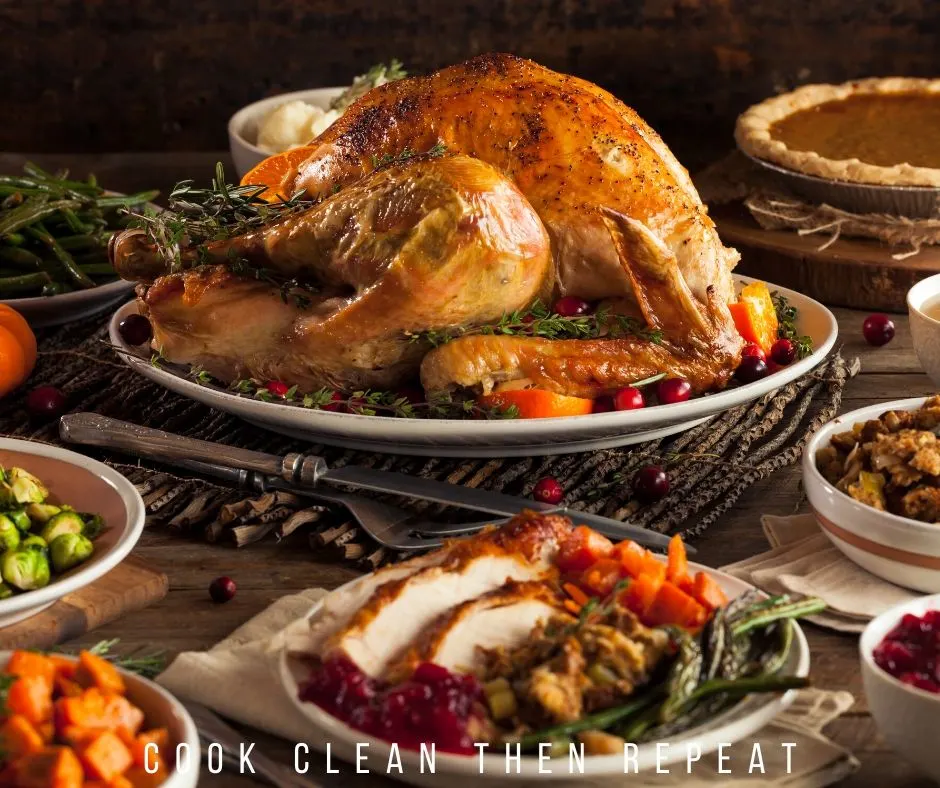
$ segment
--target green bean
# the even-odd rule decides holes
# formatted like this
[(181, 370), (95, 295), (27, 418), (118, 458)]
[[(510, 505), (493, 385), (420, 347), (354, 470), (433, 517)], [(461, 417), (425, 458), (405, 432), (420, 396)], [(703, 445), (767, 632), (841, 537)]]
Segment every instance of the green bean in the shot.
[(658, 691), (648, 694), (644, 694), (622, 705), (609, 708), (560, 725), (527, 734), (519, 738), (519, 742), (523, 750), (533, 747), (544, 741), (562, 736), (566, 736), (586, 730), (603, 730), (633, 714), (646, 708), (660, 696)]
[(788, 619), (784, 619), (778, 622), (776, 636), (778, 640), (778, 648), (776, 652), (764, 657), (761, 661), (764, 672), (770, 674), (774, 674), (778, 672), (782, 669), (788, 658), (794, 638), (795, 626), (792, 620)]
[(22, 270), (35, 271), (42, 270), (43, 266), (41, 258), (29, 250), (18, 247), (0, 247), (0, 261)]
[(88, 250), (100, 247), (105, 248), (108, 240), (107, 234), (102, 240), (93, 234), (84, 233), (67, 236), (61, 236), (57, 238), (59, 244), (63, 248), (71, 252)]
[(677, 716), (685, 703), (700, 683), (703, 663), (703, 653), (698, 641), (684, 631), (680, 631), (673, 636), (679, 638), (679, 649), (666, 680), (666, 691), (668, 696), (660, 708), (658, 718), (661, 723), (669, 722)]
[(65, 220), (65, 223), (73, 233), (85, 233), (90, 232), (92, 228), (87, 225), (79, 219), (75, 212), (70, 209), (63, 209), (61, 213)]
[(150, 202), (159, 195), (159, 191), (153, 190), (130, 195), (120, 196), (110, 196), (98, 198), (96, 202), (99, 208), (109, 208), (124, 207), (128, 208)]
[(38, 289), (49, 283), (50, 279), (46, 273), (42, 272), (26, 274), (4, 278), (0, 278), (0, 295), (5, 296), (20, 294), (26, 291)]
[(85, 194), (93, 195), (100, 192), (100, 188), (83, 181), (68, 180), (65, 176), (61, 178), (46, 172), (33, 163), (27, 162), (24, 166), (24, 171), (29, 175), (41, 182), (44, 182), (63, 190), (69, 190)]
[(759, 627), (764, 626), (782, 619), (808, 616), (821, 612), (827, 607), (822, 600), (815, 597), (808, 597), (794, 601), (787, 600), (772, 606), (762, 607), (753, 612), (747, 612), (739, 618), (734, 621), (732, 630), (735, 635), (740, 635)]
[(68, 251), (62, 248), (51, 234), (38, 222), (33, 226), (27, 229), (27, 233), (47, 246), (65, 269), (70, 278), (80, 287), (87, 289), (95, 286), (93, 280), (81, 271)]
[(12, 232), (28, 227), (45, 218), (53, 215), (65, 208), (71, 209), (79, 207), (79, 203), (74, 200), (37, 201), (29, 200), (21, 205), (8, 211), (5, 215), (0, 216), (0, 236), (5, 236)]
[(21, 246), (26, 243), (26, 238), (22, 233), (16, 232), (10, 232), (2, 237), (3, 242), (11, 246)]

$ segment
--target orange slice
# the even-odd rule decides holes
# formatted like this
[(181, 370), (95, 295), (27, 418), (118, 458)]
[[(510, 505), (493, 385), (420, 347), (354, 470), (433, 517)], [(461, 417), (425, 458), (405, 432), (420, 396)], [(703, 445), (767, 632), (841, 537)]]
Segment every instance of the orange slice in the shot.
[(280, 199), (289, 199), (292, 194), (292, 183), (298, 167), (314, 152), (315, 146), (302, 146), (269, 157), (260, 162), (241, 179), (241, 186), (252, 185), (264, 186), (268, 189), (259, 196), (269, 202), (274, 202)]
[(481, 406), (503, 410), (514, 405), (518, 410), (520, 418), (544, 418), (592, 414), (594, 403), (593, 399), (568, 396), (538, 389), (527, 389), (525, 390), (508, 390), (479, 397), (478, 401)]

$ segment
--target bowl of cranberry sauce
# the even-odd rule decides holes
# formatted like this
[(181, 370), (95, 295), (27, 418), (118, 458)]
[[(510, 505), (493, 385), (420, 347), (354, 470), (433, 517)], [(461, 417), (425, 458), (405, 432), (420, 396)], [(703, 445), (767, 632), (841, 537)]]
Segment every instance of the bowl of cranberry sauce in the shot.
[(891, 747), (933, 779), (940, 782), (940, 759), (936, 755), (940, 740), (937, 723), (940, 718), (940, 593), (907, 602), (880, 615), (868, 624), (860, 640), (861, 674), (870, 711), (882, 735)]
[(429, 746), (433, 743), (439, 751), (471, 755), (476, 753), (473, 742), (485, 740), (486, 715), (481, 686), (474, 676), (453, 673), (444, 667), (431, 663), (421, 663), (407, 681), (391, 686), (366, 674), (345, 656), (335, 656), (315, 667), (306, 681), (300, 685), (299, 696), (301, 701), (313, 703), (351, 727), (411, 750), (419, 750), (422, 744)]

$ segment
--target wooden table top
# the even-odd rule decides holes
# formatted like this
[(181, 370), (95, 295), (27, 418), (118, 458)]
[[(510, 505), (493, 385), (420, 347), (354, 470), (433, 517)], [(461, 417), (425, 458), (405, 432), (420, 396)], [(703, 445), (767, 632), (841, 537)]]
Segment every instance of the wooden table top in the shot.
[[(163, 569), (169, 576), (170, 592), (164, 601), (87, 635), (79, 644), (87, 645), (105, 638), (121, 638), (122, 648), (159, 647), (172, 652), (207, 649), (281, 596), (309, 587), (333, 588), (357, 576), (357, 571), (334, 563), (319, 563), (315, 553), (290, 549), (287, 545), (263, 542), (242, 549), (183, 541), (157, 529), (146, 531), (134, 554)], [(812, 679), (818, 687), (847, 690), (857, 698), (855, 706), (825, 730), (832, 739), (854, 752), (862, 764), (860, 771), (841, 784), (847, 788), (873, 788), (888, 784), (896, 788), (926, 788), (931, 784), (886, 747), (868, 713), (860, 678), (856, 637), (805, 626), (812, 650)], [(912, 345), (906, 316), (895, 316), (897, 335), (889, 345), (875, 349), (866, 345), (860, 332), (865, 313), (835, 308), (844, 356), (861, 358), (861, 373), (846, 384), (843, 411), (890, 400), (931, 393), (936, 390), (919, 366)], [(784, 515), (807, 510), (800, 489), (800, 471), (797, 465), (777, 472), (744, 493), (736, 506), (695, 543), (700, 552), (695, 559), (709, 566), (719, 566), (757, 554), (768, 548), (759, 524), (761, 513)], [(225, 154), (212, 152), (187, 154), (116, 154), (92, 157), (36, 157), (40, 165), (53, 167), (68, 159), (77, 175), (88, 168), (96, 171), (102, 184), (124, 191), (155, 186), (165, 189), (179, 178), (192, 177), (208, 180), (214, 160), (228, 161)], [(392, 783), (383, 777), (350, 774), (352, 766), (328, 778), (311, 758), (311, 775), (319, 784)], [(292, 763), (292, 745), (250, 730), (245, 737), (267, 754), (287, 764)], [(233, 577), (238, 586), (237, 598), (223, 606), (211, 603), (206, 589), (212, 579), (223, 574)], [(204, 774), (201, 786), (249, 786), (263, 783), (226, 773), (216, 776)], [(13, 172), (23, 157), (0, 153), (0, 171)]]

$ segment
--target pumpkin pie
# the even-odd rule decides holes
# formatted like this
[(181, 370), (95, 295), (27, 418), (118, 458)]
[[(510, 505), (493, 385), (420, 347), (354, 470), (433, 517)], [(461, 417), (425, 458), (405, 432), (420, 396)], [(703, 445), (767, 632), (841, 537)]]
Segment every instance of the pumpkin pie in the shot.
[(752, 107), (739, 117), (735, 134), (738, 146), (749, 155), (799, 172), (833, 180), (876, 185), (940, 187), (940, 80), (895, 77), (869, 79), (836, 85), (814, 84), (774, 97)]

